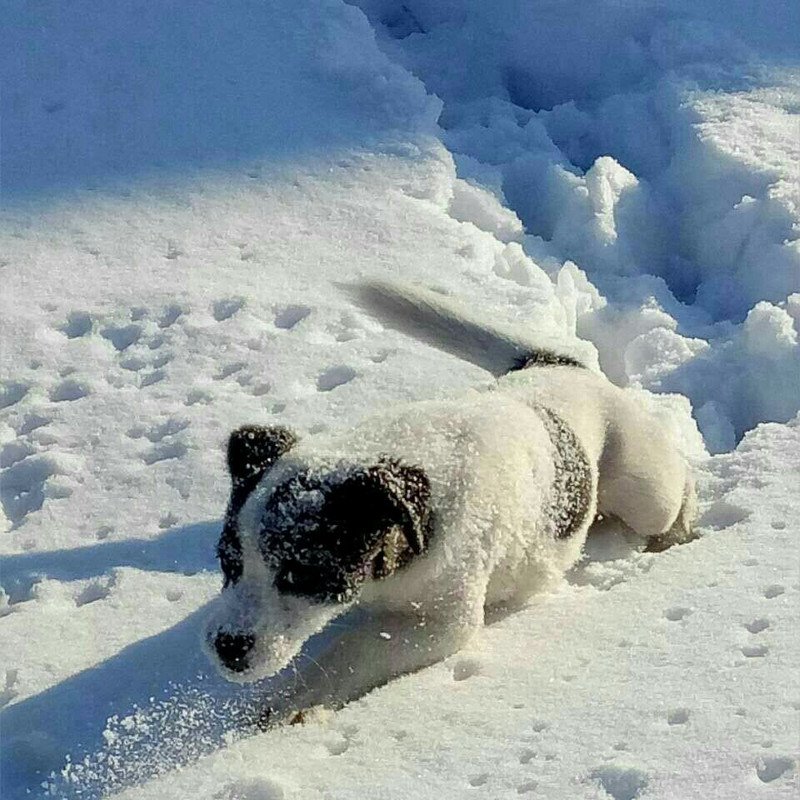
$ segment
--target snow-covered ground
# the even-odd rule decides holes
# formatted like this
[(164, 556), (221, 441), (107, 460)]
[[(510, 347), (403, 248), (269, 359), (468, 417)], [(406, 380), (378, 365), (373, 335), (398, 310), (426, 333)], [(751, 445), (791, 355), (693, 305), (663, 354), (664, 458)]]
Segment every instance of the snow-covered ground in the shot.
[[(14, 2), (4, 8), (1, 269), (0, 498), (5, 519), (0, 602), (0, 773), (3, 799), (29, 796), (235, 799), (541, 797), (588, 799), (785, 798), (797, 796), (800, 731), (800, 342), (800, 7), (793, 0), (684, 2), (411, 0), (157, 3)], [(559, 587), (488, 627), (466, 652), (375, 691), (339, 712), (312, 714), (305, 724), (254, 735), (242, 731), (270, 684), (236, 687), (217, 677), (198, 646), (204, 619), (221, 581), (212, 553), (228, 491), (222, 456), (227, 433), (242, 422), (282, 422), (307, 435), (355, 421), (389, 404), (450, 395), (492, 384), (483, 371), (401, 337), (353, 309), (335, 284), (367, 275), (415, 280), (451, 293), (495, 319), (523, 323), (544, 341), (578, 346), (657, 413), (697, 468), (703, 538), (661, 554), (639, 554), (615, 528), (598, 526), (583, 561)]]

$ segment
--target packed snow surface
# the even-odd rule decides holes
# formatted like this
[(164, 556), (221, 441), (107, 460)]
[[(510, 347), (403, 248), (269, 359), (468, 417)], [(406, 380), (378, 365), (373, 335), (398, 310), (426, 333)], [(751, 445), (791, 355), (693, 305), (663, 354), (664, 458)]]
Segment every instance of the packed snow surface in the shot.
[[(267, 799), (559, 797), (612, 800), (789, 798), (797, 796), (800, 729), (800, 544), (800, 172), (800, 6), (792, 0), (639, 2), (395, 0), (91, 4), (12, 0), (4, 9), (1, 272), (0, 489), (3, 523), (0, 610), (1, 796)], [(489, 373), (393, 333), (354, 308), (336, 285), (365, 276), (415, 281), (457, 297), (493, 322), (525, 326), (530, 337), (583, 354), (658, 415), (696, 469), (701, 506), (698, 541), (659, 554), (639, 552), (613, 523), (598, 524), (582, 564), (520, 611), (498, 619), (457, 656), (385, 686), (336, 713), (309, 711), (300, 725), (252, 733), (270, 681), (239, 687), (218, 677), (199, 647), (208, 607), (222, 583), (213, 552), (229, 488), (223, 458), (227, 433), (242, 423), (281, 423), (305, 437), (346, 426), (400, 402), (448, 398), (493, 385)]]

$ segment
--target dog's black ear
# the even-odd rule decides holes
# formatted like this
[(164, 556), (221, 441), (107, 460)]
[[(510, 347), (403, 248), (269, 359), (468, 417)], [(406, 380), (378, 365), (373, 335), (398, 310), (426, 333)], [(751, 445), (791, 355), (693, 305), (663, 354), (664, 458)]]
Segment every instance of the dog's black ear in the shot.
[(227, 451), (227, 462), (232, 481), (236, 485), (237, 483), (257, 481), (282, 455), (290, 450), (298, 441), (297, 436), (288, 428), (281, 426), (259, 426), (251, 425), (239, 428), (230, 435)]
[(351, 514), (356, 514), (363, 519), (375, 521), (378, 528), (388, 525), (399, 525), (410, 548), (417, 555), (427, 548), (430, 523), (430, 485), (426, 474), (420, 467), (406, 465), (388, 458), (381, 458), (378, 463), (359, 472), (348, 480), (342, 499), (348, 498)]
[(229, 438), (227, 452), (227, 462), (232, 482), (232, 489), (226, 513), (224, 525), (217, 547), (217, 553), (225, 579), (225, 586), (236, 581), (241, 577), (243, 569), (241, 544), (238, 534), (237, 517), (248, 497), (266, 471), (270, 469), (277, 459), (292, 448), (298, 440), (293, 431), (281, 426), (244, 426), (234, 431)]

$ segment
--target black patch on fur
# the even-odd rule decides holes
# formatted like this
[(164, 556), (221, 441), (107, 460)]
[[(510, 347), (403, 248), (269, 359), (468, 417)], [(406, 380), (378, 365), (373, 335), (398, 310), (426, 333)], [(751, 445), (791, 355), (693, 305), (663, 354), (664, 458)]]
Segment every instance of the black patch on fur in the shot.
[(585, 522), (591, 508), (594, 491), (594, 475), (586, 452), (575, 434), (565, 421), (551, 410), (546, 408), (540, 408), (541, 415), (554, 449), (554, 459), (555, 475), (551, 489), (551, 500), (545, 515), (552, 521), (556, 538), (561, 539), (567, 538), (576, 532)]
[(352, 599), (368, 577), (379, 579), (389, 576), (427, 548), (432, 524), (429, 508), (430, 488), (424, 470), (383, 457), (376, 465), (337, 473), (336, 469), (320, 474), (313, 471), (299, 473), (277, 487), (267, 501), (263, 515), (259, 543), (265, 562), (276, 571), (275, 586), (282, 592), (300, 595), (319, 602), (346, 602)]
[(585, 365), (573, 357), (548, 351), (533, 351), (522, 356), (518, 360), (508, 371), (510, 372), (522, 370), (531, 367), (556, 366), (566, 366), (582, 368), (586, 368)]
[(236, 582), (242, 575), (242, 554), (241, 543), (238, 535), (237, 518), (247, 498), (263, 476), (283, 454), (289, 451), (298, 441), (297, 436), (290, 430), (282, 426), (244, 426), (234, 431), (230, 436), (227, 449), (227, 463), (232, 483), (230, 499), (227, 507), (223, 529), (217, 547), (217, 553), (224, 576), (224, 586)]

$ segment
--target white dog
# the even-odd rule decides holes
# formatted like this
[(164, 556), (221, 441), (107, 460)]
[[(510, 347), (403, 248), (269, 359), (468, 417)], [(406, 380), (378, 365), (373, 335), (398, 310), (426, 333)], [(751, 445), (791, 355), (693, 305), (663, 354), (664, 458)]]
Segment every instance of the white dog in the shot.
[[(245, 427), (231, 434), (227, 458), (234, 486), (218, 551), (225, 578), (220, 604), (207, 629), (207, 649), (223, 673), (232, 680), (250, 681), (278, 672), (291, 663), (300, 677), (283, 701), (287, 708), (344, 702), (393, 677), (426, 666), (461, 648), (483, 625), (485, 609), (521, 602), (578, 561), (590, 525), (598, 513), (619, 518), (655, 549), (688, 540), (694, 513), (694, 491), (685, 463), (655, 421), (642, 410), (632, 396), (568, 356), (542, 350), (522, 336), (485, 325), (444, 297), (405, 285), (374, 282), (357, 288), (359, 303), (387, 323), (483, 366), (499, 377), (495, 389), (453, 401), (419, 402), (383, 413), (344, 433), (318, 435), (302, 440), (283, 427)], [(307, 666), (297, 656), (308, 639), (339, 617), (327, 646)]]

